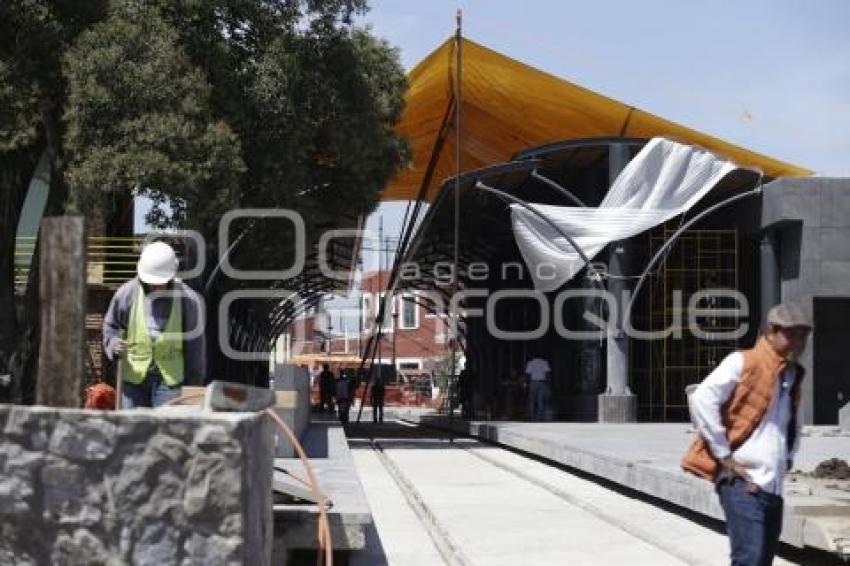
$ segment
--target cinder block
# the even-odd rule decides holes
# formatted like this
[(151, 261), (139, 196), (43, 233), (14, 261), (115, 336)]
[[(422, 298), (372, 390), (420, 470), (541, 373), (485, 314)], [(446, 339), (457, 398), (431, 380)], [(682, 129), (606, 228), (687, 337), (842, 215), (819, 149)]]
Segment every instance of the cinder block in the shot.
[(850, 261), (850, 227), (839, 228), (835, 227), (821, 228), (820, 233), (820, 257), (813, 257), (810, 259), (820, 259), (824, 261)]
[(276, 404), (274, 392), (269, 389), (250, 386), (242, 384), (219, 381), (213, 381), (205, 388), (204, 411), (254, 412), (263, 410)]
[(850, 227), (850, 179), (846, 178), (833, 178), (829, 179), (819, 179), (823, 194), (822, 225), (830, 227)]
[(845, 295), (850, 293), (850, 261), (825, 261), (821, 263), (820, 278), (820, 289), (821, 294), (834, 295)]
[(850, 430), (850, 401), (839, 410), (839, 418), (838, 416), (839, 426), (842, 428)]
[(765, 185), (763, 200), (762, 217), (762, 226), (766, 227), (778, 222), (800, 220), (808, 227), (818, 227), (822, 225), (822, 189), (817, 181), (809, 178), (784, 178)]
[(609, 395), (603, 394), (598, 396), (598, 408), (599, 422), (604, 423), (614, 423), (637, 422), (637, 396), (633, 395)]

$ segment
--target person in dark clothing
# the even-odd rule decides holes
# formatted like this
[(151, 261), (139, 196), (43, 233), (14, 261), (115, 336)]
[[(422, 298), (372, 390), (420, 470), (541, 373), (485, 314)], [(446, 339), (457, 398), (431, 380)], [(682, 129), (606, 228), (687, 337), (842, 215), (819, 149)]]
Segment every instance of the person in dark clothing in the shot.
[(350, 381), (344, 372), (341, 371), (338, 379), (335, 384), (335, 396), (338, 412), (338, 416), (339, 420), (343, 426), (348, 426), (351, 391), (351, 385)]
[(335, 380), (334, 375), (330, 370), (329, 364), (323, 364), (323, 369), (319, 376), (320, 398), (320, 411), (328, 411), (333, 412), (334, 410), (333, 398), (335, 390)]
[(471, 419), (474, 415), (474, 375), (472, 371), (469, 367), (465, 367), (460, 373), (458, 378), (459, 400), (462, 406), (462, 418)]
[(385, 387), (382, 378), (379, 376), (375, 378), (375, 382), (372, 386), (371, 391), (371, 397), (373, 422), (374, 424), (383, 423), (384, 411)]

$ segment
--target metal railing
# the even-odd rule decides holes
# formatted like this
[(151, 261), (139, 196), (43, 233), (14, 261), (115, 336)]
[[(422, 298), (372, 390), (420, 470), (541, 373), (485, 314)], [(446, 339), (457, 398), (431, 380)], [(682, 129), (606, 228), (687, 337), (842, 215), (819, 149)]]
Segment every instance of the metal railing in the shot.
[[(147, 236), (143, 234), (134, 236), (88, 236), (86, 245), (87, 261), (87, 280), (90, 285), (101, 285), (108, 288), (116, 288), (136, 275), (136, 265)], [(16, 237), (14, 257), (14, 278), (16, 292), (20, 294), (25, 292), (36, 243), (36, 236)], [(176, 249), (179, 258), (182, 250)]]

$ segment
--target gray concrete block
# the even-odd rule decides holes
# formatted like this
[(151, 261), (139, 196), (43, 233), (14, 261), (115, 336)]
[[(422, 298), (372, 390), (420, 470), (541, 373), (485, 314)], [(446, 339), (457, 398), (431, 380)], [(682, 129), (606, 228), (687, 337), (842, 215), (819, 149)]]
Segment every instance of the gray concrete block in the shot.
[(822, 259), (823, 252), (822, 248), (823, 244), (823, 237), (822, 239), (823, 228), (819, 227), (812, 227), (807, 225), (803, 225), (800, 237), (800, 257), (801, 261), (818, 261)]
[(822, 196), (818, 184), (809, 178), (783, 178), (768, 184), (764, 189), (762, 213), (762, 226), (766, 227), (779, 222), (802, 220), (807, 227), (818, 227), (822, 225)]
[(797, 297), (806, 295), (817, 294), (821, 288), (822, 274), (822, 263), (818, 261), (801, 261), (794, 277), (787, 278), (783, 276), (781, 284), (781, 297), (783, 301), (793, 300)]
[(820, 259), (824, 261), (850, 261), (850, 227), (825, 227), (820, 229), (819, 239), (820, 243), (819, 257), (805, 255), (805, 246), (804, 249), (804, 257), (807, 259)]
[[(276, 364), (274, 370), (273, 386), (276, 400), (273, 410), (290, 428), (298, 439), (302, 439), (305, 432), (308, 428), (311, 420), (310, 377), (307, 369), (287, 364)], [(290, 458), (295, 455), (294, 448), (287, 436), (280, 430), (275, 431), (275, 458)]]
[(214, 381), (206, 386), (203, 406), (205, 411), (255, 412), (263, 410), (274, 405), (275, 399), (274, 393), (271, 389), (254, 387), (238, 383), (219, 381)]
[(839, 425), (841, 428), (850, 430), (850, 401), (840, 409), (839, 414)]
[(847, 295), (850, 290), (850, 261), (823, 261), (820, 267), (820, 285), (817, 287), (819, 295)]
[(850, 179), (825, 179), (824, 184), (823, 207), (823, 221), (821, 225), (831, 227), (850, 227)]
[(598, 396), (598, 410), (599, 422), (606, 423), (625, 423), (637, 421), (637, 395), (613, 395), (603, 394)]

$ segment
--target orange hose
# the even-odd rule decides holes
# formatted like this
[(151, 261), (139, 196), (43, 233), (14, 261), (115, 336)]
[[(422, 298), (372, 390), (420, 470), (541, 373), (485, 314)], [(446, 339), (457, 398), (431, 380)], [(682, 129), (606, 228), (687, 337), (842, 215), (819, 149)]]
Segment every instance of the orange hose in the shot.
[[(333, 562), (333, 552), (332, 541), (329, 522), (327, 514), (326, 499), (325, 495), (319, 490), (318, 482), (304, 450), (297, 438), (286, 423), (271, 409), (264, 410), (284, 432), (292, 443), (295, 450), (304, 465), (307, 472), (313, 493), (318, 501), (319, 511), (319, 526), (318, 539), (320, 550), (324, 548), (325, 554), (325, 566), (332, 566)], [(316, 563), (321, 564), (320, 555)]]

